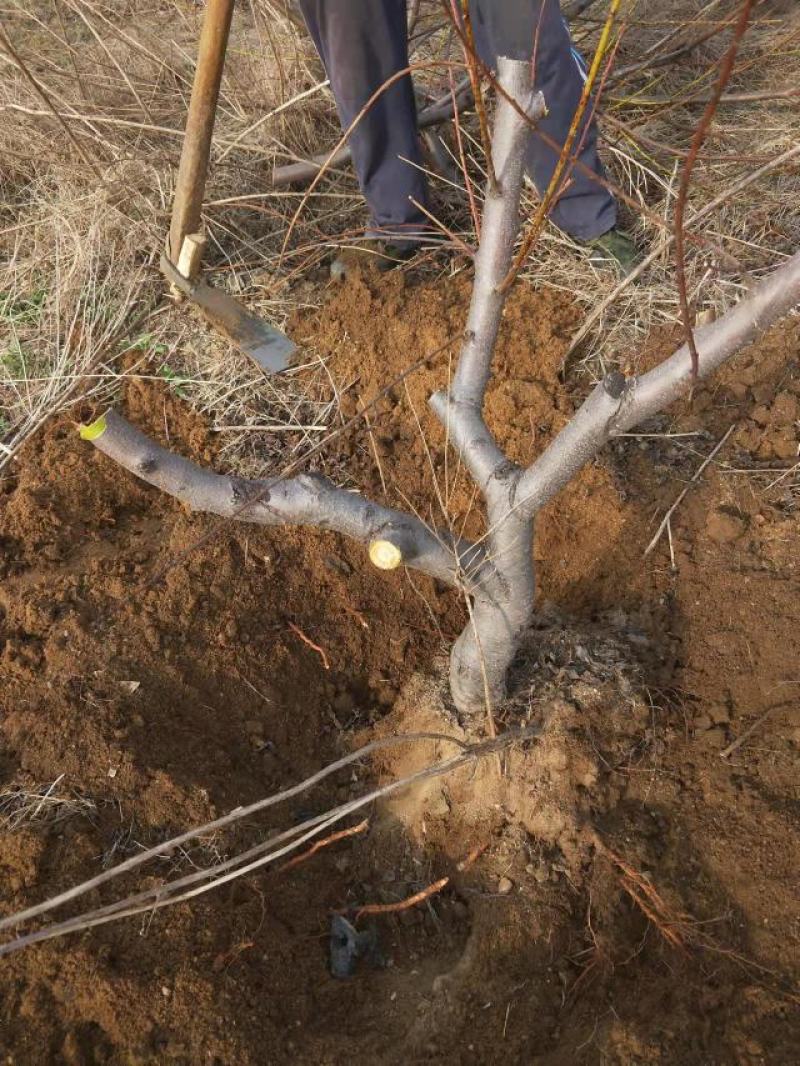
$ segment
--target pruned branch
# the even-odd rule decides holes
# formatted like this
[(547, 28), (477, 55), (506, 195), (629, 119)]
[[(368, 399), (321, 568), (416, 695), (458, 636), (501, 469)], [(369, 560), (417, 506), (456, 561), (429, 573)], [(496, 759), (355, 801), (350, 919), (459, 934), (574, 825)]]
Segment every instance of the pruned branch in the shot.
[(179, 500), (192, 511), (206, 512), (230, 519), (271, 526), (306, 525), (336, 531), (363, 543), (388, 542), (398, 550), (401, 561), (452, 585), (460, 585), (462, 572), (475, 570), (483, 553), (466, 541), (454, 540), (448, 532), (435, 533), (414, 516), (381, 505), (332, 484), (328, 479), (314, 473), (281, 480), (247, 480), (211, 472), (159, 445), (111, 409), (83, 433), (103, 453), (141, 479)]

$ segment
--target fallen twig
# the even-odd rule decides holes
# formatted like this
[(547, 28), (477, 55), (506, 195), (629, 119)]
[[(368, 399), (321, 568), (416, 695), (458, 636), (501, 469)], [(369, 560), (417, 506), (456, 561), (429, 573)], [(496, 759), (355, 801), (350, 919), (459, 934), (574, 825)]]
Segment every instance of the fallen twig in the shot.
[(430, 740), (453, 743), (463, 751), (467, 751), (469, 746), (459, 739), (446, 734), (418, 732), (399, 736), (381, 738), (337, 760), (298, 784), (245, 807), (240, 807), (213, 821), (192, 829), (133, 856), (117, 866), (52, 898), (16, 914), (0, 919), (0, 931), (50, 911), (96, 888), (121, 874), (126, 873), (194, 839), (214, 832), (242, 819), (295, 797), (307, 791), (334, 773), (386, 747), (393, 747), (403, 743)]
[(727, 758), (740, 748), (767, 719), (774, 711), (779, 709), (788, 705), (792, 705), (795, 701), (784, 700), (769, 707), (736, 739), (719, 753), (720, 758)]
[(362, 612), (344, 603), (343, 608), (345, 612), (353, 616), (362, 628), (369, 631), (369, 625)]
[(670, 522), (671, 517), (689, 491), (692, 485), (696, 483), (703, 472), (729, 438), (735, 427), (735, 422), (728, 430), (697, 470), (665, 515), (654, 536), (643, 553), (645, 557), (650, 554)]
[(364, 795), (311, 818), (229, 859), (81, 915), (17, 938), (0, 946), (0, 957), (35, 943), (133, 915), (157, 910), (198, 896), (277, 860), (347, 816), (382, 797), (393, 794), (416, 783), (449, 773), (517, 742), (535, 738), (542, 731), (536, 725), (505, 733), (499, 738), (470, 745), (444, 734), (420, 733), (376, 741), (332, 764), (293, 788), (232, 812), (221, 819), (190, 831), (127, 860), (116, 867), (52, 898), (0, 921), (0, 929), (17, 926), (33, 917), (46, 913), (188, 840), (207, 833), (304, 791), (333, 772), (376, 750), (411, 740), (430, 739), (453, 743), (459, 747), (459, 753), (370, 791)]
[(254, 941), (249, 940), (241, 942), (228, 951), (220, 954), (214, 960), (212, 964), (212, 970), (217, 973), (225, 969), (241, 954), (245, 951), (252, 949), (255, 945)]

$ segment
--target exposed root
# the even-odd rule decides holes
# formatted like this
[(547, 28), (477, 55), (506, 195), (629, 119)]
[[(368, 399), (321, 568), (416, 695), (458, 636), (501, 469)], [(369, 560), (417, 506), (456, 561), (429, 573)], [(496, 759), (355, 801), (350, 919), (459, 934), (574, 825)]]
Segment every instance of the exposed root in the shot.
[(675, 910), (666, 902), (649, 880), (634, 867), (596, 837), (595, 842), (598, 848), (621, 872), (618, 876), (620, 885), (668, 943), (679, 950), (685, 951), (691, 941), (690, 925), (691, 919), (689, 915)]

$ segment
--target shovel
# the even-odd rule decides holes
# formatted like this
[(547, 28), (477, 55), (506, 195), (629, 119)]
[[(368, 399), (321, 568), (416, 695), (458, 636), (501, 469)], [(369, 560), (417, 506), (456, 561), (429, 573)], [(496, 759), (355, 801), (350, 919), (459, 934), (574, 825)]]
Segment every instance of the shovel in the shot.
[(218, 98), (234, 4), (234, 0), (207, 0), (198, 49), (198, 56), (174, 197), (167, 254), (162, 255), (160, 264), (162, 272), (175, 290), (199, 308), (206, 319), (268, 373), (280, 372), (286, 368), (296, 346), (287, 336), (250, 312), (230, 295), (210, 285), (199, 276), (205, 239), (200, 230), (202, 207)]

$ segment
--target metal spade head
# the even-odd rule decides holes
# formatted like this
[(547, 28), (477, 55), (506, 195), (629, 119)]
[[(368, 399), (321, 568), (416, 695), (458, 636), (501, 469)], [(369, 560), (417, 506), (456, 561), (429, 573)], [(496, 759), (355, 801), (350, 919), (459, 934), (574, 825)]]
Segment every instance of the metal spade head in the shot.
[(194, 304), (198, 307), (210, 323), (224, 334), (267, 373), (277, 373), (286, 369), (296, 346), (287, 335), (271, 326), (249, 311), (230, 295), (209, 285), (201, 279), (189, 280), (181, 274), (164, 254), (161, 258), (161, 269), (166, 278)]

